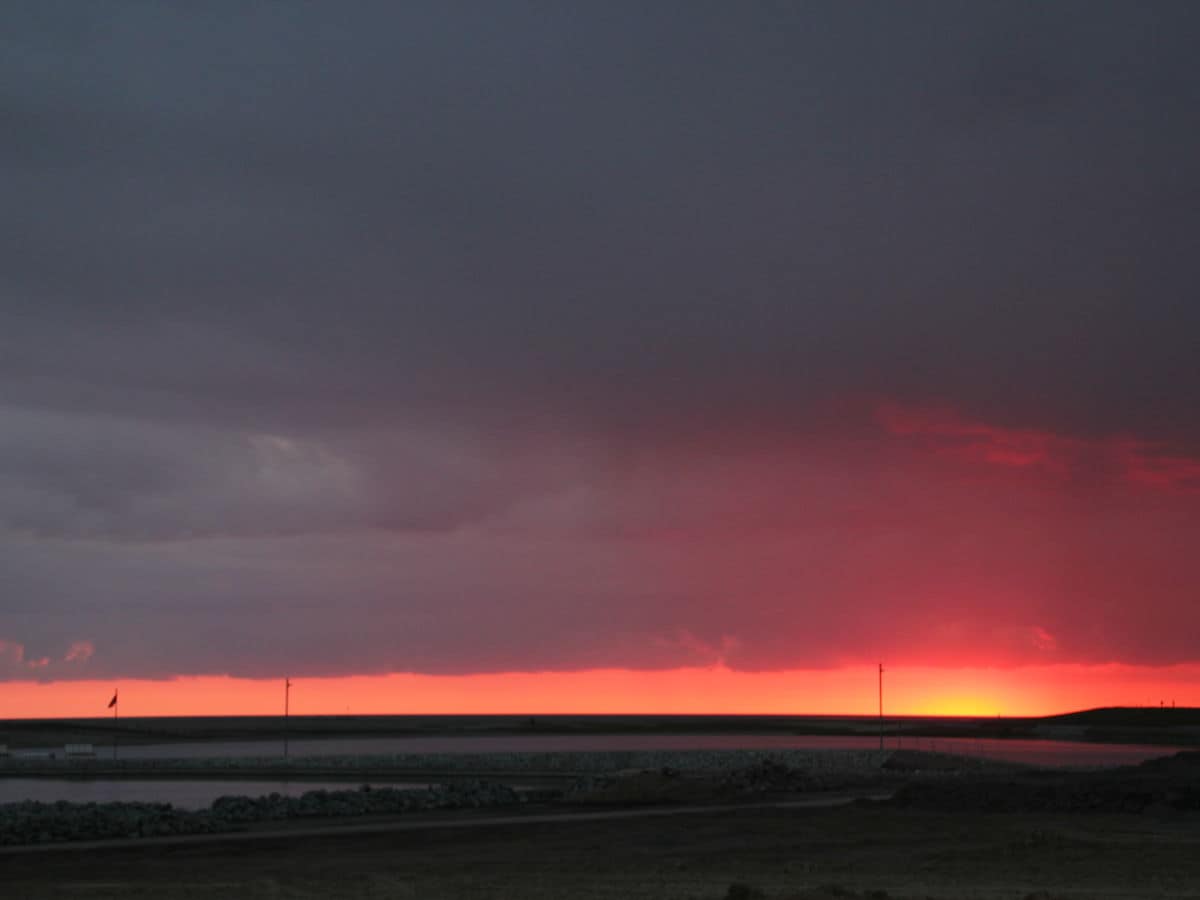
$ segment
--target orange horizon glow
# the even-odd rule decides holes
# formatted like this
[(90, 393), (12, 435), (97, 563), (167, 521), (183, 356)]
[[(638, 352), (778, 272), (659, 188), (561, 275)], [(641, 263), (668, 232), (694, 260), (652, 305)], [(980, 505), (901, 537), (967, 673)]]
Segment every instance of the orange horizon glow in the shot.
[[(857, 666), (836, 669), (749, 673), (719, 667), (645, 671), (606, 669), (556, 673), (511, 673), (460, 675), (395, 674), (293, 679), (290, 710), (293, 715), (438, 715), (658, 714), (873, 715), (878, 713), (876, 668)], [(884, 715), (1038, 716), (1103, 706), (1200, 706), (1200, 664), (1145, 667), (1112, 664), (1039, 666), (1010, 669), (903, 667), (885, 670)], [(244, 679), (225, 676), (192, 676), (161, 680), (0, 682), (0, 719), (103, 717), (115, 687), (120, 689), (120, 714), (127, 717), (273, 715), (282, 713), (283, 679)]]

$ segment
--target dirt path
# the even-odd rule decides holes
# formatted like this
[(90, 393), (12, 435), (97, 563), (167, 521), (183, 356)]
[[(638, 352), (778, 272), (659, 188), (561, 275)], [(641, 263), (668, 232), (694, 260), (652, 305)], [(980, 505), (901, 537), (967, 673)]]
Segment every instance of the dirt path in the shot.
[[(767, 809), (817, 809), (847, 805), (863, 795), (839, 794), (815, 796), (794, 800), (733, 804), (693, 805), (500, 815), (484, 812), (395, 817), (386, 820), (354, 821), (316, 826), (280, 826), (276, 823), (252, 830), (205, 834), (48, 843), (0, 847), (0, 855), (88, 851), (254, 841), (284, 838), (301, 838), (441, 829), (455, 829), (519, 825), (562, 824), (697, 814), (706, 814)], [(874, 794), (870, 799), (886, 799), (890, 794)]]

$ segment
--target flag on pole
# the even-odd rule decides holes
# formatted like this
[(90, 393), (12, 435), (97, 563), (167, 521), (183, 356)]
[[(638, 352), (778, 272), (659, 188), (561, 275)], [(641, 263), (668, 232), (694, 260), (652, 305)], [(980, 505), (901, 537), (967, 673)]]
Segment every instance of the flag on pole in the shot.
[(117, 704), (118, 700), (118, 696), (116, 691), (114, 691), (114, 695), (107, 706), (107, 708), (112, 708)]

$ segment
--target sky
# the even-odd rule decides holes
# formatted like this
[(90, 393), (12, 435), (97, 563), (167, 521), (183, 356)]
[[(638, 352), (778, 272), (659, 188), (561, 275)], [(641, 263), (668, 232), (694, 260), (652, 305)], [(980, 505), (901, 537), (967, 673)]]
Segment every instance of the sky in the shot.
[(347, 695), (376, 711), (555, 711), (872, 712), (875, 665), (884, 661), (909, 712), (1049, 712), (1111, 702), (1200, 704), (1200, 366), (1197, 362), (1200, 209), (1200, 8), (1190, 2), (809, 2), (205, 4), (145, 2), (99, 5), (49, 1), (0, 10), (0, 718), (101, 713), (115, 684), (147, 714), (254, 709), (253, 692), (286, 676), (309, 684), (310, 712), (339, 712)]

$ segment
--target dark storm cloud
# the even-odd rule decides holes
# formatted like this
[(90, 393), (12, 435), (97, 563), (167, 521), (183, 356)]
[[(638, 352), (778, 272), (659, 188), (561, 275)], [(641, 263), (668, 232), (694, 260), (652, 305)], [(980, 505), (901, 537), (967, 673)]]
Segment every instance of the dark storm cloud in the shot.
[[(247, 392), (269, 414), (275, 384), (258, 374), (224, 383), (225, 341), (263, 345), (285, 356), (292, 389), (303, 366), (313, 409), (362, 417), (497, 404), (619, 419), (662, 415), (660, 399), (686, 417), (753, 408), (767, 418), (827, 385), (946, 393), (1006, 416), (1068, 416), (1080, 426), (1177, 429), (1197, 386), (1182, 335), (1197, 322), (1185, 295), (1195, 273), (1186, 242), (1200, 215), (1194, 146), (1200, 81), (1189, 50), (1196, 17), (1188, 6), (994, 5), (954, 14), (941, 7), (656, 5), (652, 10), (365, 6), (345, 17), (315, 8), (133, 6), (114, 11), (72, 7), (9, 15), (4, 46), (6, 308), (14, 395), (67, 403), (73, 379), (109, 381), (112, 356), (133, 365), (150, 350), (144, 377), (179, 393), (184, 408), (212, 416), (212, 392), (235, 408)], [(79, 329), (100, 332), (97, 351), (46, 362), (47, 341)], [(183, 341), (184, 325), (207, 329), (208, 342)], [(154, 353), (155, 325), (177, 329)], [(66, 384), (25, 383), (32, 374)]]
[[(0, 13), (0, 524), (10, 538), (0, 637), (58, 663), (72, 641), (103, 631), (94, 665), (247, 671), (247, 654), (171, 644), (171, 616), (220, 631), (212, 604), (245, 604), (245, 642), (268, 630), (254, 604), (307, 603), (284, 634), (327, 642), (315, 666), (462, 668), (679, 663), (695, 645), (719, 647), (738, 615), (642, 549), (597, 563), (592, 541), (680, 528), (659, 518), (667, 502), (714, 516), (706, 456), (725, 457), (735, 484), (774, 440), (799, 462), (823, 434), (881, 441), (869, 418), (837, 415), (866, 396), (944, 405), (999, 426), (1053, 429), (1086, 440), (1126, 434), (1190, 460), (1198, 444), (1194, 235), (1200, 231), (1200, 68), (1192, 51), (1200, 20), (1193, 4), (939, 4), (361, 4), (338, 12), (323, 4), (32, 4)], [(353, 589), (383, 618), (439, 597), (414, 633), (428, 637), (394, 654), (327, 610)], [(495, 534), (534, 541), (565, 529), (581, 543), (555, 549), (563, 571), (539, 586), (536, 565), (500, 575), (486, 563)], [(415, 557), (445, 560), (410, 583), (391, 566), (360, 583), (342, 535), (366, 541), (430, 541)], [(85, 610), (82, 592), (116, 605), (170, 595), (144, 612), (157, 649), (113, 644), (120, 629)], [(863, 481), (891, 452), (870, 450), (847, 473), (822, 458), (803, 495)], [(462, 633), (499, 609), (494, 654)], [(299, 576), (284, 560), (307, 540), (331, 541)], [(946, 532), (915, 524), (913, 546), (944, 547)], [(238, 563), (207, 559), (210, 542), (227, 540)], [(772, 628), (749, 624), (742, 645), (764, 647)], [(657, 486), (677, 469), (698, 482), (671, 492)], [(768, 525), (805, 533), (814, 522), (767, 516)], [(850, 487), (829, 515), (863, 502)], [(61, 567), (32, 565), (37, 554), (62, 554)], [(792, 661), (824, 659), (814, 642)], [(471, 571), (495, 575), (484, 591)]]

